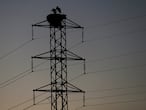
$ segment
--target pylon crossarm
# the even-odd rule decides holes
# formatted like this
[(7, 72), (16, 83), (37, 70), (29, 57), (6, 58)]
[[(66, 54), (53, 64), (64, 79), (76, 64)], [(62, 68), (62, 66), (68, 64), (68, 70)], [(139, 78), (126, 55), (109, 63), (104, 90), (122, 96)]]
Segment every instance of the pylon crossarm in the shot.
[(51, 90), (49, 89), (39, 89), (41, 90), (36, 89), (36, 90), (33, 91), (45, 92), (51, 92)]
[(66, 58), (58, 57), (39, 57), (35, 56), (32, 58), (40, 59), (49, 60), (53, 60), (57, 59), (64, 60)]
[[(68, 29), (74, 29), (72, 28), (76, 29), (80, 29), (79, 28), (83, 29), (83, 27), (70, 25), (64, 25), (61, 27), (66, 27)], [(49, 25), (45, 25), (33, 24), (35, 25), (31, 25), (34, 26), (39, 27), (50, 28), (54, 28), (54, 27)]]
[[(67, 60), (80, 60), (85, 60), (85, 59), (79, 56), (72, 52), (68, 50), (64, 50), (67, 51)], [(61, 57), (42, 57), (42, 56), (51, 52), (52, 51), (48, 51), (34, 56), (32, 56), (32, 58), (45, 59), (51, 60), (55, 58), (57, 59), (61, 59), (64, 60), (65, 59), (66, 60), (65, 58)]]
[(48, 25), (32, 25), (38, 27), (50, 28), (52, 26)]
[(34, 91), (39, 90), (46, 87), (50, 86), (52, 84), (49, 84), (45, 85), (33, 90)]
[[(45, 57), (42, 56), (49, 53), (52, 51), (45, 52), (31, 57), (33, 58), (31, 59), (35, 58), (39, 59), (52, 60), (58, 59), (63, 60), (85, 60), (85, 59), (79, 56), (68, 50), (67, 51), (67, 57), (47, 57), (43, 56)], [(49, 56), (49, 55), (48, 54), (48, 56)]]
[(67, 57), (68, 58), (63, 57), (65, 58), (59, 57), (39, 57), (35, 56), (31, 58), (41, 59), (48, 60), (56, 60), (54, 59), (59, 60), (67, 60), (65, 59), (70, 60), (86, 60), (82, 58)]
[(76, 26), (66, 25), (66, 28), (69, 29), (78, 29), (82, 27)]
[[(34, 91), (43, 92), (66, 92), (66, 90), (60, 90), (62, 89), (54, 90), (47, 89), (44, 89), (40, 90), (36, 90)], [(76, 93), (80, 92), (84, 93), (84, 91), (74, 90), (67, 90), (67, 92), (72, 92)]]
[(73, 60), (85, 60), (85, 59), (79, 56), (72, 52), (68, 50), (65, 51), (67, 51), (67, 55), (71, 57), (67, 57)]
[(32, 58), (37, 57), (50, 53), (50, 51), (48, 51), (43, 53), (33, 56), (32, 57)]
[(85, 60), (82, 58), (77, 58), (71, 57), (67, 57), (67, 60)]
[(39, 25), (43, 23), (47, 22), (47, 20), (43, 20), (43, 21), (33, 24), (32, 26), (37, 25)]
[(71, 88), (79, 92), (85, 93), (85, 91), (81, 90), (81, 89), (68, 82), (67, 81), (68, 85), (67, 83), (68, 88)]
[(81, 26), (70, 19), (66, 19), (66, 25), (67, 27), (78, 28), (84, 28), (82, 27)]
[[(70, 19), (67, 18), (65, 21), (62, 22), (64, 22), (62, 26), (63, 27), (65, 27), (69, 29), (78, 28), (83, 28), (81, 29), (85, 28), (81, 26), (75, 22)], [(32, 24), (32, 27), (37, 26), (35, 27), (39, 27), (52, 28), (50, 27), (54, 28), (50, 25), (49, 25), (47, 21), (48, 20), (45, 20), (34, 24)], [(42, 24), (46, 22), (47, 24)]]
[[(65, 83), (67, 83), (67, 87), (71, 89), (68, 89), (67, 91), (70, 92), (80, 92), (85, 93), (85, 91), (84, 91), (79, 88), (68, 82)], [(43, 89), (52, 85), (50, 84), (46, 84), (48, 85), (45, 85), (33, 90), (34, 91), (47, 92), (51, 92), (51, 90), (49, 89)], [(59, 91), (65, 92), (66, 90), (58, 89), (59, 90), (52, 90), (52, 92), (56, 92), (54, 91), (58, 92), (56, 91), (60, 92)]]
[[(34, 24), (32, 24), (32, 28), (35, 27), (39, 27), (50, 28), (50, 26), (47, 21), (48, 20), (45, 20)], [(48, 24), (43, 24), (46, 23)]]

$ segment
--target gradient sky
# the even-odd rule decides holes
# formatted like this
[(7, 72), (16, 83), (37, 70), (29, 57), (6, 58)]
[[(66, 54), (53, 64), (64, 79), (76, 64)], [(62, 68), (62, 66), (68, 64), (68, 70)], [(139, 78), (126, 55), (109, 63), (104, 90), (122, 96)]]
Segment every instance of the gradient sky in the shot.
[[(18, 80), (13, 77), (31, 68), (31, 56), (44, 52), (49, 51), (49, 30), (40, 28), (35, 28), (34, 32), (36, 40), (31, 41), (31, 25), (37, 22), (45, 20), (51, 9), (58, 6), (62, 9), (63, 13), (67, 14), (67, 17), (72, 20), (85, 27), (85, 42), (81, 44), (81, 30), (71, 30), (67, 31), (68, 48), (73, 52), (81, 56), (86, 58), (87, 74), (80, 76), (83, 72), (82, 62), (69, 62), (68, 71), (68, 80), (71, 80), (71, 83), (86, 91), (86, 106), (82, 107), (82, 94), (69, 94), (69, 110), (142, 110), (146, 110), (146, 104), (146, 51), (146, 0), (72, 0), (1, 0), (0, 3), (0, 110), (22, 110), (32, 104), (32, 101), (22, 104), (25, 101), (32, 98), (32, 90), (50, 82), (49, 67), (49, 62), (45, 62), (40, 60), (35, 60), (35, 65), (42, 63), (43, 64), (34, 70), (36, 71), (28, 75), (25, 73), (26, 76)], [(50, 102), (47, 100), (37, 105), (30, 108), (27, 110), (50, 110)], [(37, 101), (38, 101), (49, 95), (45, 94), (38, 98)], [(18, 104), (21, 106), (14, 107)]]

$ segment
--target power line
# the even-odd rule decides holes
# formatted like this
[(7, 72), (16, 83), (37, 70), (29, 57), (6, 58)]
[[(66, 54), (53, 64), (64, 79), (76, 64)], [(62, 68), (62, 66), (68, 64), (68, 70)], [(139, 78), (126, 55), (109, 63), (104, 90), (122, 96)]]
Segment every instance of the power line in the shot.
[(146, 86), (146, 85), (142, 84), (144, 85), (140, 84), (142, 85), (135, 85), (124, 87), (120, 87), (110, 88), (100, 89), (94, 90), (90, 90), (86, 91), (87, 93), (92, 92), (90, 93), (97, 92), (106, 92), (116, 90), (130, 89), (141, 88), (145, 88)]
[(24, 47), (30, 43), (35, 40), (39, 39), (41, 38), (34, 38), (32, 39), (27, 41), (18, 46), (12, 50), (6, 53), (1, 56), (0, 55), (0, 60), (1, 60), (9, 56), (19, 50)]
[[(20, 73), (19, 73), (15, 76), (1, 83), (0, 84), (0, 88), (3, 88), (9, 86), (11, 84), (12, 84), (18, 80), (19, 80), (25, 77), (26, 76), (32, 74), (30, 73), (34, 73), (31, 71), (31, 67), (30, 69), (28, 69)], [(35, 68), (40, 66), (45, 63), (47, 63), (45, 62), (47, 61), (43, 62), (33, 67)]]
[(105, 23), (97, 24), (96, 25), (87, 27), (87, 28), (91, 28), (102, 27), (114, 24), (117, 24), (122, 22), (126, 22), (130, 20), (134, 20), (139, 19), (146, 17), (146, 14), (142, 15), (132, 16), (131, 17), (123, 18), (115, 20), (111, 20), (111, 21)]
[(106, 69), (93, 71), (89, 72), (86, 73), (88, 74), (96, 74), (102, 72), (116, 71), (126, 69), (136, 68), (145, 67), (146, 65), (146, 64), (141, 64), (139, 65), (133, 65), (121, 67), (113, 68)]
[(78, 110), (89, 107), (100, 106), (108, 105), (121, 104), (125, 104), (123, 103), (127, 104), (125, 103), (131, 103), (142, 102), (146, 102), (146, 99), (144, 98), (142, 99), (136, 99), (132, 100), (118, 101), (111, 102), (103, 103), (91, 104), (87, 104), (87, 105), (83, 107), (84, 106), (81, 106), (75, 109), (76, 110)]
[[(103, 36), (103, 37), (99, 39), (95, 38), (93, 39), (85, 40), (84, 43), (93, 42), (97, 40), (101, 40), (114, 38), (114, 35), (116, 37), (120, 35), (121, 36), (122, 35), (126, 35), (140, 32), (145, 32), (146, 30), (146, 29), (138, 29), (140, 30), (135, 30), (129, 31), (125, 33), (121, 33), (115, 34), (108, 36)], [(100, 24), (100, 26), (104, 26), (113, 24), (118, 23), (120, 22), (118, 21), (122, 21), (133, 20), (134, 19), (146, 17), (146, 15), (138, 15), (140, 16), (135, 16), (121, 19), (117, 20), (110, 21), (109, 23)], [(80, 46), (83, 42), (79, 42), (75, 44), (70, 47), (70, 49)], [(93, 26), (89, 27), (91, 26), (85, 28), (88, 28), (86, 29), (94, 27), (96, 26)]]
[(146, 53), (146, 50), (137, 50), (139, 51), (135, 51), (124, 53), (122, 53), (120, 54), (107, 57), (100, 58), (98, 59), (94, 59), (86, 61), (88, 63), (90, 63), (93, 62), (91, 63), (95, 62), (99, 61), (97, 62), (102, 61), (114, 59), (121, 57), (129, 56), (132, 55), (139, 54)]
[[(84, 41), (84, 43), (90, 43), (94, 42), (98, 40), (98, 41), (101, 40), (110, 39), (114, 38), (118, 38), (118, 37), (132, 34), (136, 33), (145, 32), (146, 32), (146, 29), (137, 29), (139, 30), (135, 29), (137, 30), (127, 31), (129, 32), (120, 33), (116, 34), (118, 33), (114, 34), (105, 36), (103, 36), (99, 38), (98, 37), (96, 38), (91, 38), (87, 40)], [(73, 49), (78, 47), (81, 46), (82, 42), (77, 42), (77, 43), (69, 47), (71, 48), (68, 49)], [(126, 38), (128, 37), (132, 37), (130, 36), (126, 36)], [(138, 35), (138, 37), (139, 37), (139, 36)]]
[(133, 65), (121, 67), (113, 68), (106, 69), (93, 71), (89, 72), (85, 72), (87, 73), (85, 74), (82, 73), (70, 80), (75, 80), (81, 77), (82, 76), (89, 74), (95, 74), (103, 72), (116, 71), (125, 69), (129, 69), (136, 68), (145, 67), (146, 65), (146, 64), (143, 64), (139, 65)]
[[(116, 20), (113, 20), (106, 23), (94, 25), (95, 26), (89, 26), (85, 28), (87, 29), (99, 27), (101, 26), (101, 27), (110, 25), (115, 24), (122, 22), (126, 22), (126, 21), (138, 19), (146, 17), (146, 14), (142, 15), (140, 15), (129, 17)], [(145, 29), (141, 30), (136, 31), (136, 30), (129, 32), (125, 32), (128, 34), (140, 32), (142, 32), (146, 31)], [(73, 48), (74, 48), (81, 45), (83, 42), (79, 42), (75, 44), (68, 49)], [(95, 40), (94, 38), (93, 40), (91, 39), (89, 40), (90, 42)], [(109, 39), (109, 37), (107, 38), (105, 39)], [(113, 36), (111, 37), (110, 38), (114, 37)], [(87, 43), (87, 41), (84, 42)], [(99, 38), (98, 40), (100, 40)], [(116, 36), (117, 38), (117, 35)], [(103, 40), (103, 37), (102, 38)]]
[(26, 110), (32, 108), (32, 107), (37, 105), (44, 101), (49, 99), (50, 97), (51, 96), (48, 97), (43, 99), (38, 102), (34, 105), (34, 104), (27, 107), (22, 110)]
[(85, 99), (88, 100), (92, 100), (99, 99), (112, 98), (121, 97), (122, 96), (133, 95), (140, 94), (138, 95), (145, 94), (146, 94), (146, 91), (142, 91), (140, 92), (136, 92), (126, 93), (114, 95), (110, 95), (97, 97), (89, 97)]
[(98, 74), (96, 73), (100, 74), (101, 72), (105, 72), (116, 71), (125, 69), (129, 69), (136, 68), (145, 67), (146, 65), (146, 64), (142, 64), (138, 65), (133, 65), (121, 67), (114, 68), (110, 68), (106, 69), (93, 71), (87, 72), (85, 73), (87, 74), (82, 73), (78, 75), (71, 79), (69, 80), (73, 81), (71, 80), (76, 80), (81, 77), (85, 75), (92, 74)]
[(69, 80), (71, 81), (75, 80), (79, 78), (84, 75), (86, 74), (82, 73), (83, 74), (80, 74)]
[(5, 81), (0, 84), (0, 88), (2, 88), (6, 87), (11, 84), (22, 78), (27, 75), (33, 73), (29, 71), (31, 70), (29, 69), (25, 71), (20, 73), (17, 75)]
[[(133, 92), (125, 93), (114, 95), (98, 96), (96, 97), (97, 96), (93, 97), (87, 97), (86, 100), (97, 100), (101, 99), (114, 98), (125, 96), (134, 95), (135, 95), (139, 94), (137, 95), (146, 94), (146, 91), (141, 91), (139, 92)], [(81, 101), (83, 99), (76, 99), (74, 100), (69, 100), (72, 102)]]
[[(112, 39), (112, 38), (117, 38), (122, 36), (123, 39), (125, 37), (125, 38), (132, 37), (132, 36), (126, 36), (126, 35), (131, 35), (131, 34), (142, 33), (142, 32), (146, 32), (146, 29), (139, 29), (139, 30), (136, 29), (136, 30), (128, 31), (128, 32), (124, 32), (124, 33), (116, 33), (117, 34), (107, 35), (107, 36), (103, 36), (99, 38), (98, 37), (93, 39), (89, 39), (88, 42), (92, 43), (91, 42), (94, 42), (98, 40)], [(125, 36), (126, 36), (126, 37)], [(139, 37), (139, 36), (138, 37)], [(98, 38), (98, 39), (97, 39)]]
[[(9, 108), (7, 109), (10, 110), (11, 110), (23, 105), (33, 100), (33, 98), (29, 98), (31, 99), (28, 99), (20, 103)], [(42, 93), (36, 96), (36, 98), (37, 98), (47, 93)]]
[[(93, 63), (99, 61), (97, 62), (101, 61), (100, 62), (102, 61), (114, 59), (121, 57), (126, 57), (132, 55), (141, 54), (146, 53), (146, 50), (138, 50), (136, 51), (129, 52), (125, 53), (122, 53), (117, 55), (109, 56), (101, 58), (88, 60), (87, 59), (86, 63)], [(81, 65), (79, 63), (75, 63), (68, 66), (72, 66)]]
[(5, 54), (0, 57), (0, 61), (1, 60), (9, 56), (22, 48), (26, 45), (33, 41), (34, 40), (29, 40), (25, 42), (19, 46)]
[(145, 97), (144, 99), (138, 99), (132, 100), (118, 101), (112, 102), (102, 103), (89, 105), (86, 105), (86, 107), (91, 106), (99, 106), (106, 105), (117, 104), (128, 103), (141, 102), (145, 102), (146, 101)]

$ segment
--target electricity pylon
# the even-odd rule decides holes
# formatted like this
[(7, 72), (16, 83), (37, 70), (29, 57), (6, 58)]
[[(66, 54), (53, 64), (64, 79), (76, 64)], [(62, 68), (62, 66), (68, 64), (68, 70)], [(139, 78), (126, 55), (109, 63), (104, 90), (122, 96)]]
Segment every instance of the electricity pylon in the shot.
[(85, 91), (82, 90), (72, 84), (68, 82), (67, 77), (67, 62), (72, 60), (76, 60), (78, 61), (80, 60), (84, 62), (84, 74), (85, 72), (85, 59), (75, 54), (67, 49), (66, 32), (67, 29), (75, 29), (73, 28), (80, 29), (78, 28), (83, 29), (81, 26), (69, 19), (67, 17), (65, 14), (62, 14), (61, 9), (58, 7), (54, 8), (56, 9), (52, 9), (52, 13), (47, 16), (46, 20), (43, 21), (32, 25), (32, 27), (38, 27), (49, 28), (50, 32), (50, 50), (46, 52), (33, 56), (32, 57), (32, 72), (33, 70), (33, 59), (37, 59), (50, 60), (50, 77), (51, 82), (48, 84), (33, 90), (34, 98), (34, 105), (35, 103), (35, 92), (50, 92), (51, 94), (51, 110), (68, 110), (68, 93), (70, 92), (74, 92), (78, 93), (79, 92), (85, 94)]

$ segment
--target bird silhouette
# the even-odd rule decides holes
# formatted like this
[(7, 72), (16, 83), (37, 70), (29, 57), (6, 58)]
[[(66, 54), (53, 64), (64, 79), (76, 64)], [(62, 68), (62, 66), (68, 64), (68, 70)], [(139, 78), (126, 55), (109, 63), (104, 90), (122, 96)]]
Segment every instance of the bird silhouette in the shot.
[(56, 9), (52, 8), (54, 9), (51, 10), (55, 15), (57, 11), (56, 10)]
[(61, 10), (57, 5), (56, 10), (57, 11), (60, 13), (61, 13)]

